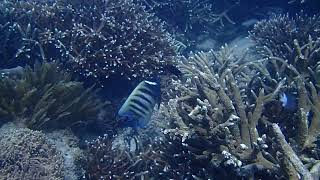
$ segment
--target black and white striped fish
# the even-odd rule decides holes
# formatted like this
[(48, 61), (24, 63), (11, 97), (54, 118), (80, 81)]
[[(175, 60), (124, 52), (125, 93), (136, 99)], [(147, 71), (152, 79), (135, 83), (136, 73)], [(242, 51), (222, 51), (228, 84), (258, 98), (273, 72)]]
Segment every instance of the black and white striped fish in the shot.
[(149, 122), (155, 106), (158, 102), (158, 107), (160, 103), (160, 83), (148, 81), (145, 80), (139, 83), (137, 87), (135, 88), (121, 107), (117, 115), (118, 122), (121, 127), (130, 127), (139, 128), (137, 127), (143, 128)]

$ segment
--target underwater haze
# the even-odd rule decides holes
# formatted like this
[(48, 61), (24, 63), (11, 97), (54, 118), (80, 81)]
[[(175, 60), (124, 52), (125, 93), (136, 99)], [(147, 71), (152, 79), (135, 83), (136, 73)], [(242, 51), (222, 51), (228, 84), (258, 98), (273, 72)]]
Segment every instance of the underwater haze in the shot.
[(211, 180), (220, 179), (241, 180), (245, 179), (280, 180), (293, 179), (320, 180), (320, 0), (0, 0), (0, 180), (191, 180)]

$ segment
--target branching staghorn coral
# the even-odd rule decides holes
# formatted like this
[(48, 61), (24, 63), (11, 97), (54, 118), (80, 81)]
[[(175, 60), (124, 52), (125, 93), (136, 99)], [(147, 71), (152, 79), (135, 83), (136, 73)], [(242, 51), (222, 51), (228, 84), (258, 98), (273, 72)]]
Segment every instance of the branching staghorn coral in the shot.
[[(54, 32), (60, 32), (71, 28), (71, 24), (67, 21), (71, 21), (71, 15), (72, 10), (69, 6), (64, 7), (57, 4), (52, 1), (48, 2), (34, 1), (33, 0), (27, 1), (20, 1), (14, 0), (4, 1), (2, 0), (0, 7), (0, 18), (1, 44), (0, 48), (1, 66), (3, 68), (9, 68), (18, 65), (32, 64), (37, 61), (50, 60), (56, 60), (61, 58), (54, 44), (59, 45), (55, 41), (57, 37), (54, 37)], [(46, 39), (42, 38), (46, 36)]]
[[(265, 52), (267, 48), (271, 50), (275, 56), (290, 60), (290, 51), (295, 48), (295, 41), (296, 41), (303, 45), (309, 43), (309, 36), (311, 36), (311, 39), (316, 40), (319, 36), (320, 20), (318, 15), (314, 15), (310, 17), (302, 12), (292, 17), (287, 14), (277, 15), (272, 18), (268, 20), (263, 20), (257, 23), (252, 31), (250, 31), (250, 37), (257, 43), (258, 49)], [(267, 57), (270, 54), (266, 54)]]
[[(302, 75), (297, 75), (294, 79), (294, 84), (289, 85), (297, 91), (297, 112), (291, 112), (291, 116), (282, 118), (280, 122), (276, 124), (268, 121), (272, 119), (264, 119), (265, 126), (268, 126), (268, 134), (275, 138), (268, 139), (272, 145), (279, 161), (283, 172), (285, 173), (287, 178), (292, 179), (318, 179), (320, 175), (319, 172), (319, 147), (318, 143), (320, 134), (319, 127), (319, 96), (315, 87), (311, 81), (307, 82)], [(297, 70), (291, 66), (287, 68), (297, 73)]]
[(11, 120), (28, 127), (32, 129), (57, 128), (62, 128), (71, 127), (80, 123), (88, 124), (96, 119), (101, 108), (105, 106), (107, 102), (103, 103), (97, 99), (96, 94), (97, 90), (93, 90), (93, 87), (86, 89), (81, 82), (71, 81), (70, 75), (57, 68), (57, 64), (53, 63), (44, 63), (42, 64), (36, 64), (33, 69), (26, 67), (22, 70), (21, 77), (15, 78), (9, 77), (2, 77), (0, 80), (0, 97), (1, 101), (0, 106), (0, 115), (2, 119)]
[(227, 14), (238, 5), (239, 1), (234, 1), (230, 2), (224, 1), (214, 1), (208, 0), (204, 1), (198, 0), (143, 0), (144, 3), (149, 11), (154, 13), (163, 20), (176, 31), (179, 33), (183, 33), (190, 42), (196, 40), (197, 36), (202, 34), (207, 33), (213, 29), (217, 29), (216, 26), (223, 27), (227, 24), (236, 24)]
[(162, 22), (154, 16), (146, 11), (140, 3), (133, 0), (110, 1), (98, 0), (88, 2), (88, 1), (59, 0), (47, 2), (31, 1), (23, 1), (9, 0), (2, 3), (0, 7), (0, 20), (1, 40), (5, 41), (1, 45), (0, 57), (4, 60), (3, 68), (10, 68), (15, 64), (21, 65), (32, 64), (36, 61), (59, 61), (65, 64), (70, 71), (86, 78), (91, 78), (95, 81), (100, 83), (111, 76), (122, 76), (128, 79), (143, 78), (157, 75), (165, 72), (167, 67), (171, 67), (174, 63), (175, 49), (174, 42), (168, 33), (164, 30)]
[(268, 87), (269, 91), (275, 89), (274, 84), (277, 84), (281, 79), (286, 81), (284, 86), (285, 91), (285, 95), (295, 94), (296, 106), (290, 113), (285, 116), (280, 117), (274, 109), (273, 119), (278, 119), (276, 124), (270, 124), (271, 118), (265, 120), (270, 127), (270, 133), (277, 138), (271, 140), (277, 150), (281, 166), (287, 177), (291, 179), (319, 179), (319, 118), (319, 104), (317, 103), (319, 99), (319, 82), (318, 71), (320, 51), (319, 16), (315, 15), (311, 17), (306, 16), (301, 13), (292, 18), (287, 15), (276, 16), (273, 20), (263, 21), (257, 24), (251, 35), (254, 39), (259, 47), (263, 49), (262, 55), (267, 58), (264, 65), (261, 64), (257, 66), (261, 76), (260, 87)]
[(319, 88), (320, 88), (320, 63), (319, 61), (316, 65), (312, 74), (314, 77), (315, 81), (315, 85)]
[[(73, 27), (70, 33), (71, 44), (66, 48), (71, 58), (71, 70), (79, 73), (85, 76), (101, 79), (105, 79), (114, 74), (123, 76), (129, 79), (142, 78), (150, 77), (163, 72), (168, 65), (172, 65), (175, 54), (174, 48), (169, 35), (163, 28), (163, 24), (151, 14), (147, 13), (140, 3), (132, 0), (110, 1), (95, 0), (89, 2), (83, 1), (80, 6), (75, 6), (75, 11), (80, 14), (73, 16), (74, 20)], [(88, 16), (92, 17), (92, 20), (87, 18)], [(62, 43), (67, 47), (69, 45)]]
[[(199, 167), (188, 172), (198, 178), (207, 177), (236, 178), (240, 176), (249, 178), (254, 177), (268, 178), (273, 177), (277, 179), (288, 178), (319, 179), (319, 109), (318, 105), (319, 97), (318, 91), (313, 83), (305, 79), (293, 65), (280, 61), (285, 64), (281, 67), (287, 70), (281, 73), (290, 76), (292, 80), (289, 84), (286, 78), (273, 79), (263, 64), (267, 59), (250, 62), (241, 60), (239, 65), (233, 55), (221, 56), (221, 54), (229, 54), (223, 49), (219, 51), (214, 51), (206, 53), (202, 52), (182, 61), (180, 68), (187, 80), (181, 81), (173, 81), (175, 89), (168, 94), (177, 94), (160, 109), (166, 122), (169, 121), (169, 125), (163, 131), (169, 141), (178, 149), (182, 149), (192, 155), (187, 157), (189, 167)], [(275, 109), (269, 108), (268, 104), (272, 104), (277, 102), (279, 92), (286, 91), (289, 87), (297, 92), (298, 111), (278, 120), (279, 124), (273, 124), (274, 118), (278, 118)], [(248, 69), (259, 73), (260, 85), (240, 86), (247, 81), (240, 81), (252, 76), (248, 71)], [(263, 76), (274, 83), (272, 88), (267, 82), (263, 82)], [(272, 116), (264, 116), (268, 113), (273, 114)], [(309, 71), (315, 70), (309, 67)], [(253, 96), (254, 101), (250, 100)], [(198, 160), (202, 161), (199, 165)], [(263, 87), (267, 88), (266, 92)]]
[[(194, 59), (194, 58), (198, 59), (202, 59), (201, 61), (192, 60), (191, 64), (191, 68), (204, 66), (209, 68), (206, 73), (216, 74), (223, 79), (227, 74), (226, 69), (230, 69), (233, 73), (235, 77), (238, 82), (238, 85), (242, 87), (246, 87), (251, 80), (260, 70), (257, 70), (257, 66), (265, 61), (265, 59), (252, 60), (250, 56), (251, 56), (249, 50), (247, 50), (242, 54), (238, 55), (233, 51), (238, 47), (231, 47), (226, 44), (216, 51), (212, 50), (206, 53), (193, 54), (195, 55), (189, 58)], [(187, 62), (190, 60), (184, 59), (181, 61)], [(207, 62), (202, 60), (204, 59), (211, 59)], [(186, 73), (187, 78), (191, 78)], [(190, 69), (190, 67), (186, 67)]]
[[(173, 142), (182, 144), (182, 148), (192, 154), (203, 162), (202, 166), (206, 172), (215, 171), (221, 172), (222, 176), (228, 176), (227, 172), (219, 167), (222, 165), (227, 168), (235, 170), (233, 176), (239, 175), (251, 177), (262, 171), (268, 171), (270, 176), (279, 176), (279, 167), (278, 162), (268, 151), (268, 147), (262, 134), (260, 134), (257, 128), (260, 121), (264, 119), (262, 115), (264, 104), (274, 99), (284, 82), (279, 83), (277, 88), (269, 94), (265, 94), (262, 88), (257, 95), (253, 92), (255, 99), (255, 104), (248, 104), (247, 99), (243, 94), (243, 91), (237, 86), (236, 75), (240, 75), (239, 66), (235, 66), (236, 62), (232, 61), (228, 63), (219, 63), (212, 54), (218, 52), (210, 52), (208, 53), (198, 53), (180, 65), (180, 69), (186, 77), (191, 79), (186, 83), (191, 83), (192, 88), (188, 88), (193, 92), (186, 96), (180, 97), (170, 100), (164, 113), (167, 112), (171, 124), (164, 131)], [(203, 178), (200, 173), (194, 175), (199, 178)], [(225, 58), (223, 62), (229, 62)], [(170, 103), (176, 104), (170, 107)], [(197, 162), (191, 160), (191, 164)], [(215, 177), (213, 173), (211, 176)]]
[(164, 145), (161, 139), (157, 137), (151, 140), (145, 140), (139, 135), (133, 135), (132, 132), (125, 138), (129, 138), (127, 141), (123, 140), (119, 143), (124, 143), (129, 145), (122, 146), (117, 144), (117, 136), (112, 137), (107, 135), (100, 137), (93, 141), (87, 143), (88, 158), (85, 169), (86, 171), (85, 178), (88, 179), (114, 179), (131, 179), (158, 178), (179, 177), (178, 175), (173, 173), (165, 160), (167, 155), (162, 150)]
[[(259, 73), (250, 83), (251, 88), (256, 89), (262, 86), (268, 93), (274, 90), (279, 82), (285, 81), (285, 85), (283, 87), (282, 95), (293, 95), (297, 100), (297, 95), (300, 88), (295, 84), (297, 77), (302, 78), (302, 81), (311, 82), (318, 92), (319, 88), (319, 81), (318, 70), (319, 65), (318, 60), (320, 56), (320, 43), (319, 39), (320, 35), (317, 30), (319, 23), (319, 16), (309, 17), (301, 14), (291, 18), (288, 15), (284, 16), (277, 16), (273, 19), (267, 21), (263, 21), (257, 24), (253, 32), (258, 34), (251, 34), (251, 37), (255, 39), (258, 47), (264, 49), (260, 52), (265, 59), (262, 63), (259, 64), (255, 63), (254, 65)], [(293, 133), (296, 125), (293, 120), (295, 119), (299, 119), (299, 108), (295, 107), (288, 111), (281, 104), (280, 99), (266, 105), (270, 110), (270, 112), (266, 111), (263, 114), (269, 117), (269, 121), (280, 123), (280, 126), (285, 135)], [(295, 114), (292, 116), (292, 112), (288, 112), (292, 110)], [(280, 45), (275, 46), (278, 42)], [(270, 33), (274, 32), (274, 36)], [(306, 99), (309, 96), (305, 95)]]
[(263, 57), (268, 58), (266, 66), (272, 78), (276, 79), (277, 76), (293, 81), (292, 77), (296, 76), (288, 74), (288, 65), (292, 65), (303, 76), (312, 78), (313, 84), (318, 78), (309, 74), (309, 69), (316, 69), (317, 63), (320, 56), (320, 30), (320, 16), (316, 15), (309, 17), (302, 12), (291, 18), (288, 14), (284, 15), (279, 15), (269, 20), (265, 20), (258, 22), (250, 33), (250, 37), (255, 41), (258, 49)]
[[(294, 178), (311, 179), (319, 179), (320, 175), (319, 171), (320, 161), (319, 150), (320, 148), (316, 141), (319, 141), (320, 131), (319, 132), (320, 127), (319, 114), (320, 110), (319, 99), (320, 98), (313, 84), (310, 81), (307, 85), (300, 76), (296, 76), (296, 85), (298, 89), (298, 95), (299, 93), (298, 102), (299, 109), (298, 112), (298, 118), (296, 124), (296, 135), (292, 137), (295, 141), (293, 141), (289, 144), (286, 140), (286, 138), (283, 134), (280, 128), (277, 124), (272, 124), (271, 132), (275, 135), (275, 142), (277, 142), (279, 151), (283, 154), (283, 158), (281, 161), (283, 168), (287, 175), (290, 179)], [(310, 88), (310, 95), (308, 95), (307, 87)]]
[[(273, 115), (268, 117), (273, 119), (266, 119), (266, 122), (275, 120), (279, 123), (272, 125), (270, 134), (277, 137), (275, 141), (271, 140), (275, 146), (274, 147), (278, 153), (278, 158), (283, 170), (288, 178), (311, 178), (318, 179), (319, 161), (319, 131), (318, 104), (317, 106), (319, 88), (318, 85), (318, 78), (319, 40), (319, 16), (308, 17), (301, 14), (292, 19), (287, 16), (278, 16), (268, 21), (263, 21), (257, 24), (253, 32), (259, 34), (250, 34), (254, 38), (262, 38), (256, 40), (258, 47), (264, 49), (262, 54), (266, 59), (263, 64), (256, 64), (255, 66), (260, 73), (261, 77), (259, 87), (262, 87), (269, 92), (274, 90), (276, 85), (281, 81), (285, 82), (283, 87), (285, 93), (290, 92), (296, 94), (297, 104), (297, 109), (285, 116), (279, 116), (278, 112), (282, 107), (269, 109)], [(264, 113), (268, 112), (267, 108)], [(287, 142), (289, 139), (290, 145)]]

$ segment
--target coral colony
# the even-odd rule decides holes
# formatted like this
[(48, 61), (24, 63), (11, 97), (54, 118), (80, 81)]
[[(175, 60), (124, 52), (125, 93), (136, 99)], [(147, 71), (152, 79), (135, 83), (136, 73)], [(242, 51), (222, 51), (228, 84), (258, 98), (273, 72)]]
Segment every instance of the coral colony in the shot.
[[(109, 179), (179, 179), (183, 180), (204, 179), (297, 179), (313, 180), (320, 178), (320, 14), (311, 10), (310, 4), (318, 4), (312, 0), (305, 1), (285, 0), (280, 10), (276, 10), (280, 2), (270, 2), (270, 7), (263, 9), (264, 2), (251, 0), (248, 5), (245, 1), (205, 0), (56, 0), (0, 0), (0, 175), (0, 179), (51, 179), (55, 180), (74, 179), (104, 180)], [(220, 38), (209, 51), (200, 51), (191, 44), (207, 38), (217, 38), (226, 36), (223, 42)], [(232, 36), (244, 40), (237, 46), (231, 46)], [(127, 92), (119, 97), (109, 93), (107, 89)], [(297, 7), (298, 11), (286, 13), (287, 7)], [(252, 26), (244, 26), (243, 20), (253, 22)], [(133, 87), (120, 87), (124, 81)], [(245, 50), (239, 50), (242, 46), (249, 47)], [(160, 101), (160, 105), (153, 108)]]
[[(2, 59), (12, 59), (19, 62), (23, 61), (28, 64), (38, 60), (50, 60), (61, 61), (66, 64), (69, 70), (82, 76), (92, 78), (98, 81), (107, 78), (111, 75), (119, 75), (124, 76), (129, 79), (136, 78), (146, 78), (165, 71), (164, 67), (174, 63), (175, 52), (170, 35), (163, 30), (163, 23), (154, 16), (145, 12), (142, 6), (131, 1), (106, 1), (96, 0), (94, 1), (59, 1), (48, 4), (40, 2), (26, 1), (5, 1), (1, 4), (2, 8), (1, 17), (6, 22), (1, 26), (2, 36), (2, 49), (4, 49), (1, 54)], [(4, 51), (9, 48), (11, 51)]]

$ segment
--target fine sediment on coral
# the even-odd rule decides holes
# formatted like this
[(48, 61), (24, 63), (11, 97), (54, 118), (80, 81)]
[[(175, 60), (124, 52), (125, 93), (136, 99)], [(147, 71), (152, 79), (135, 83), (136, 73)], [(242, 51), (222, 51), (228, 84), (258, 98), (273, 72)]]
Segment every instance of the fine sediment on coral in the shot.
[(63, 175), (64, 171), (63, 157), (53, 144), (50, 143), (44, 134), (38, 131), (30, 130), (26, 128), (20, 128), (15, 126), (11, 124), (8, 124), (1, 127), (0, 132), (0, 160), (1, 158), (0, 167), (0, 179), (24, 179), (28, 180), (37, 179), (45, 179), (60, 180), (65, 179)]
[(63, 173), (64, 179), (70, 180), (74, 180), (79, 179), (83, 176), (83, 171), (84, 171), (81, 166), (85, 158), (83, 152), (84, 151), (79, 148), (79, 140), (71, 131), (65, 130), (60, 130), (49, 133), (47, 133), (46, 136), (49, 142), (53, 144), (60, 153), (63, 158), (63, 165), (64, 169)]

